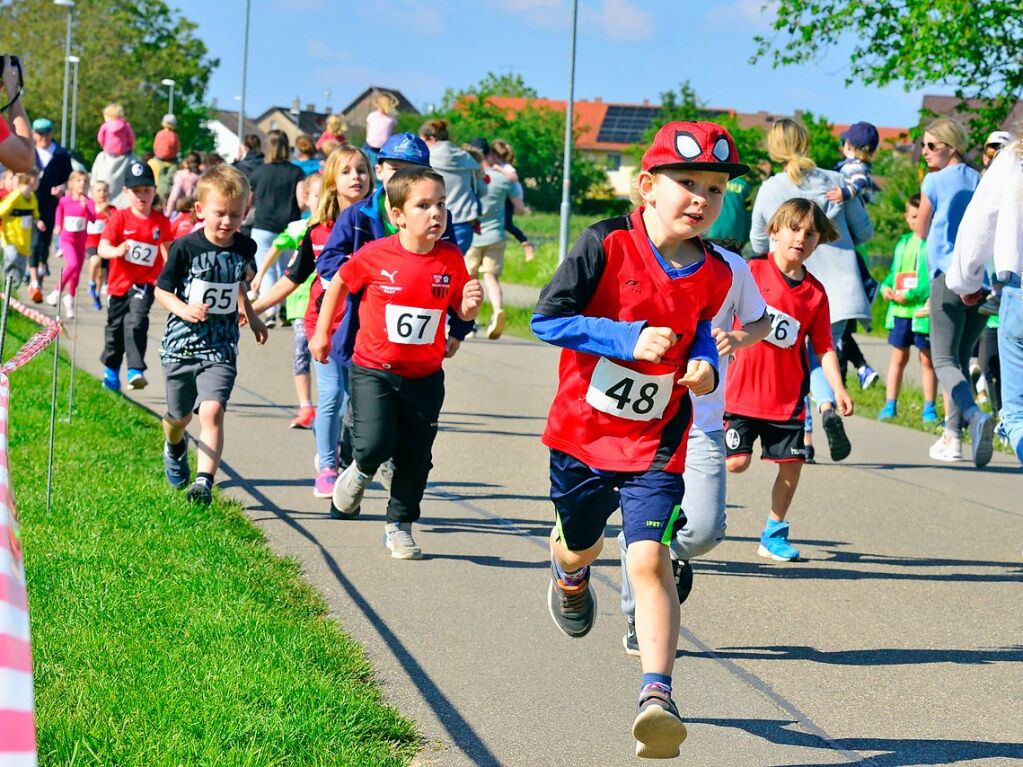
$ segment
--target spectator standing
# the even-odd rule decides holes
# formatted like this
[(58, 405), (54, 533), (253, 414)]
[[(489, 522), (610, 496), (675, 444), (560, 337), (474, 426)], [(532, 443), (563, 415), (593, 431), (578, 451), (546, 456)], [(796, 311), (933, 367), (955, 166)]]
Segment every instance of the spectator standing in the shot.
[(394, 133), (397, 123), (396, 119), (398, 102), (392, 93), (382, 92), (376, 95), (374, 99), (375, 109), (366, 116), (366, 137), (363, 149), (370, 161), (370, 166), (374, 167), (380, 150), (386, 142)]
[(341, 115), (335, 114), (331, 114), (326, 119), (326, 123), (324, 132), (320, 134), (315, 146), (317, 150), (321, 151), (325, 158), (330, 153), (324, 146), (327, 142), (334, 141), (340, 146), (347, 144), (347, 139), (345, 135), (347, 128), (347, 124)]
[(190, 152), (185, 156), (184, 166), (174, 174), (173, 185), (166, 200), (165, 209), (170, 212), (177, 210), (177, 204), (180, 199), (187, 197), (195, 197), (197, 185), (201, 175), (201, 157), (198, 152)]
[[(465, 256), (466, 266), (472, 279), (476, 279), (481, 275), (485, 293), (493, 311), (486, 333), (488, 339), (495, 340), (502, 335), (505, 324), (505, 313), (503, 309), (503, 297), (499, 279), (502, 274), (507, 243), (506, 224), (506, 205), (513, 195), (514, 185), (505, 174), (494, 170), (488, 177), (486, 192), (482, 200), (482, 210), (479, 221), (479, 232), (474, 234), (471, 246)], [(501, 163), (491, 152), (483, 161), (484, 170), (488, 170), (493, 163)]]
[(64, 187), (73, 169), (69, 152), (53, 140), (53, 122), (47, 118), (37, 118), (32, 125), (36, 159), (36, 166), (41, 173), (36, 194), (39, 207), (39, 217), (33, 237), (32, 249), (29, 261), (30, 285), (30, 298), (38, 304), (43, 301), (42, 278), (48, 274), (48, 258), (52, 243), (54, 222), (58, 201), (65, 191)]
[[(171, 192), (173, 181), (173, 175), (180, 152), (180, 140), (176, 131), (176, 117), (169, 113), (164, 115), (161, 124), (161, 130), (156, 133), (153, 144), (153, 151), (154, 157), (149, 163), (153, 170), (157, 185), (157, 193), (166, 199)], [(172, 210), (171, 206), (167, 207)]]
[(490, 167), (506, 176), (513, 186), (511, 194), (505, 205), (505, 230), (519, 242), (523, 250), (525, 262), (531, 262), (535, 256), (535, 248), (528, 240), (527, 235), (515, 224), (513, 219), (515, 214), (524, 214), (526, 210), (524, 199), (524, 189), (514, 165), (515, 155), (513, 148), (505, 141), (498, 139), (491, 144), (488, 153), (492, 155), (495, 161)]
[(291, 162), (302, 170), (305, 176), (320, 172), (322, 163), (318, 155), (317, 148), (308, 134), (301, 134), (296, 138), (295, 145), (297, 159), (293, 159)]
[(421, 126), (419, 134), (429, 147), (430, 165), (444, 177), (446, 193), (446, 207), (451, 211), (457, 245), (464, 255), (472, 245), (476, 226), (481, 214), (481, 199), (486, 190), (479, 163), (463, 149), (450, 141), (447, 122), (443, 120), (429, 120)]
[(125, 172), (132, 159), (132, 154), (135, 144), (135, 134), (131, 125), (125, 118), (123, 107), (115, 102), (106, 106), (103, 111), (104, 122), (98, 131), (97, 140), (101, 148), (92, 167), (92, 179), (106, 181), (110, 189), (110, 195), (116, 207), (122, 207), (124, 203), (121, 196), (125, 178)]
[[(232, 165), (242, 172), (251, 183), (251, 174), (258, 167), (264, 164), (265, 158), (262, 149), (262, 143), (260, 137), (255, 134), (246, 134), (239, 146), (238, 153), (238, 158)], [(250, 204), (246, 217), (240, 230), (242, 234), (250, 237), (253, 223), (254, 211)]]

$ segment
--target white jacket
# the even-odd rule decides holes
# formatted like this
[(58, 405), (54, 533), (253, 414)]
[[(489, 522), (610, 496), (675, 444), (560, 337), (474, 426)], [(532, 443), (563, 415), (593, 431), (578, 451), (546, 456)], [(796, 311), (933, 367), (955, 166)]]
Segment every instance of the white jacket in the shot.
[(1021, 163), (1019, 142), (1014, 142), (999, 152), (982, 178), (966, 210), (959, 227), (952, 257), (946, 277), (947, 287), (961, 295), (968, 295), (981, 289), (987, 265), (993, 260), (995, 274), (1010, 273), (1023, 275), (1023, 163)]

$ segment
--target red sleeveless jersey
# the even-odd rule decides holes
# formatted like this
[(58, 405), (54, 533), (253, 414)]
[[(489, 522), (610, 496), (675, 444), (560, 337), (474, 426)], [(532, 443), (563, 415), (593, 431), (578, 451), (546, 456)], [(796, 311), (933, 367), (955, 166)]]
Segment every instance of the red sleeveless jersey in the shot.
[(614, 360), (565, 348), (561, 353), (558, 390), (549, 413), (543, 441), (547, 446), (565, 452), (594, 468), (613, 471), (636, 472), (658, 469), (680, 474), (684, 469), (686, 444), (692, 418), (692, 407), (688, 389), (675, 383), (685, 373), (698, 321), (714, 319), (731, 285), (731, 271), (724, 259), (707, 247), (704, 262), (691, 276), (670, 278), (654, 254), (643, 223), (641, 208), (628, 216), (600, 222), (584, 232), (565, 265), (564, 278), (583, 272), (600, 276), (579, 314), (627, 322), (644, 321), (650, 326), (671, 328), (679, 338), (660, 363)]

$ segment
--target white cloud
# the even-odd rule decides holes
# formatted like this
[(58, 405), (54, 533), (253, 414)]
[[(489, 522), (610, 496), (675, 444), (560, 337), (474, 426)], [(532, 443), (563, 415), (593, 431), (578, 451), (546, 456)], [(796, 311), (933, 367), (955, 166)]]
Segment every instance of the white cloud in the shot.
[(705, 16), (710, 23), (722, 25), (739, 23), (760, 32), (765, 32), (770, 30), (777, 15), (778, 0), (735, 0), (724, 5), (712, 8)]
[(654, 26), (652, 14), (627, 0), (602, 0), (597, 8), (583, 7), (584, 19), (598, 29), (607, 40), (622, 41), (641, 41), (653, 38)]
[(379, 33), (380, 26), (388, 27), (402, 27), (416, 32), (421, 35), (436, 37), (441, 35), (445, 30), (441, 14), (436, 2), (428, 2), (424, 0), (375, 0), (369, 4), (360, 4), (356, 11), (359, 15), (372, 21), (376, 27), (373, 31), (374, 34)]

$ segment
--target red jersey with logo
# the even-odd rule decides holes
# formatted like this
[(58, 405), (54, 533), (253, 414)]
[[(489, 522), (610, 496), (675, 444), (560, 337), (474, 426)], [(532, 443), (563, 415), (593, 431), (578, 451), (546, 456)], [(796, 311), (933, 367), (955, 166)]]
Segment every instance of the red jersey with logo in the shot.
[(95, 220), (87, 222), (86, 233), (87, 231), (86, 246), (87, 250), (97, 248), (104, 232), (106, 224), (115, 210), (113, 207), (108, 205), (101, 211), (92, 206), (95, 214)]
[(456, 246), (446, 242), (437, 242), (430, 253), (420, 254), (405, 250), (396, 234), (369, 243), (358, 250), (337, 272), (352, 293), (365, 289), (359, 307), (360, 328), (356, 337), (353, 361), (363, 367), (386, 370), (410, 378), (426, 377), (441, 369), (446, 345), (445, 325), (447, 308), (460, 308), (464, 288), (469, 279), (462, 255)]
[(672, 278), (659, 263), (648, 238), (640, 209), (627, 216), (604, 221), (588, 228), (542, 294), (536, 312), (551, 316), (585, 315), (623, 322), (646, 322), (649, 326), (670, 327), (679, 339), (659, 363), (605, 358), (568, 348), (561, 352), (558, 390), (548, 416), (542, 442), (597, 469), (632, 472), (657, 469), (680, 474), (684, 469), (686, 444), (692, 418), (692, 405), (688, 389), (675, 383), (686, 371), (698, 321), (714, 319), (731, 286), (731, 270), (721, 256), (706, 247), (703, 263), (689, 276)]
[(725, 394), (725, 412), (771, 421), (784, 422), (803, 419), (805, 415), (805, 398), (809, 391), (809, 361), (806, 340), (810, 338), (817, 356), (834, 349), (831, 332), (829, 303), (823, 285), (806, 270), (801, 281), (795, 284), (779, 270), (772, 254), (749, 262), (752, 275), (766, 303), (772, 326), (770, 333), (762, 342), (737, 350), (728, 371)]
[(126, 295), (133, 285), (155, 284), (163, 268), (164, 260), (160, 246), (172, 242), (171, 224), (164, 214), (154, 211), (145, 219), (140, 218), (128, 209), (113, 211), (106, 225), (101, 239), (114, 246), (128, 242), (128, 249), (124, 257), (109, 259), (108, 292), (111, 296), (120, 297)]

